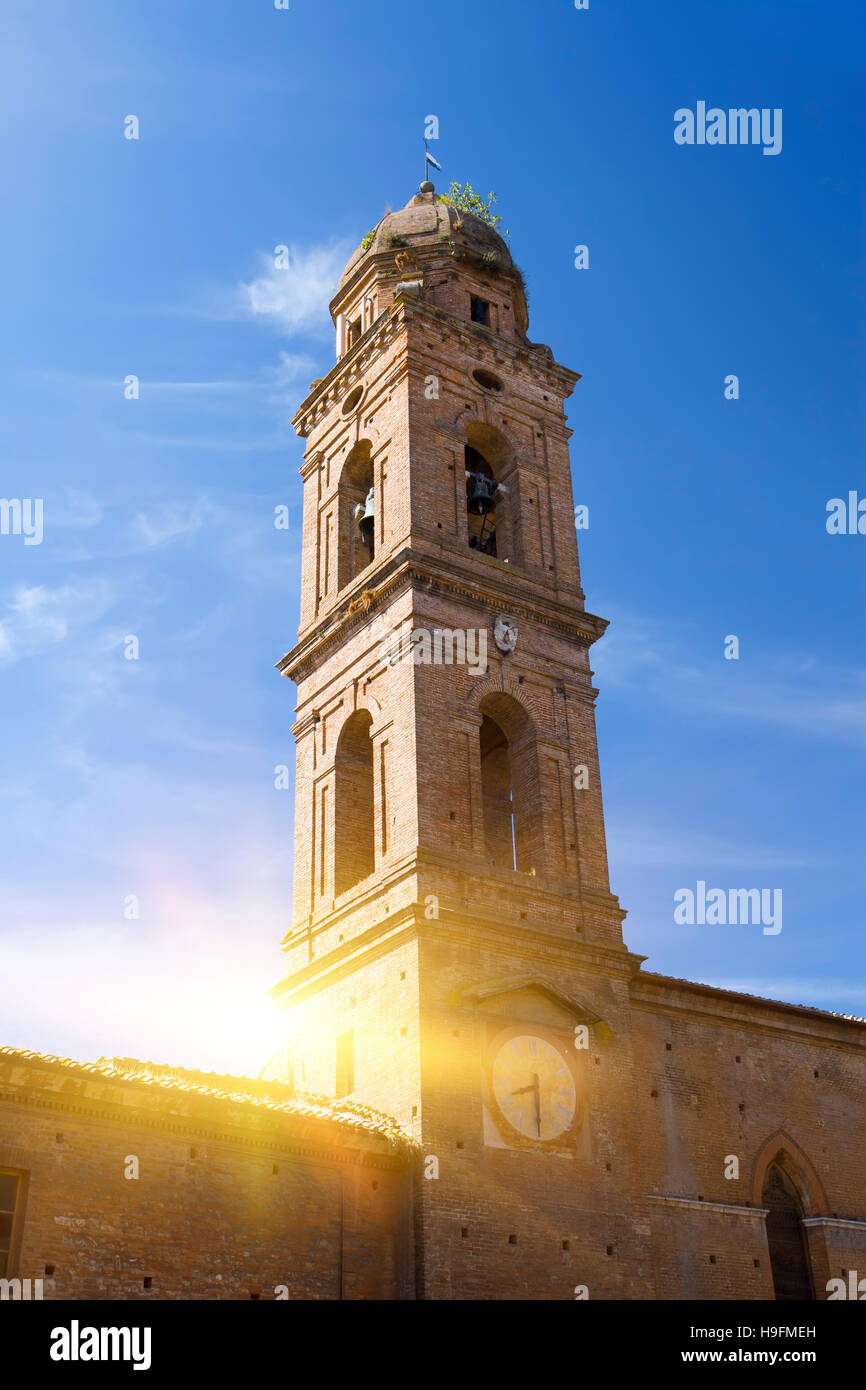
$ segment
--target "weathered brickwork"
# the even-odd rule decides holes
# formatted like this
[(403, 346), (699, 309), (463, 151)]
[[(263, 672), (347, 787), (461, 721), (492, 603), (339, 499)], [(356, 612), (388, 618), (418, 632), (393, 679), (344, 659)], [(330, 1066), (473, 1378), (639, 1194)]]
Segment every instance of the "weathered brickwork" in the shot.
[[(306, 439), (302, 616), (298, 643), (279, 665), (298, 685), (295, 915), (284, 943), (289, 973), (273, 992), (286, 1009), (290, 1044), (316, 1089), (334, 1093), (336, 1038), (352, 1030), (355, 1094), (394, 1116), (417, 1141), (416, 1204), (417, 1296), (424, 1298), (574, 1298), (584, 1286), (590, 1298), (772, 1298), (774, 1294), (762, 1184), (775, 1161), (800, 1194), (802, 1232), (818, 1297), (841, 1259), (866, 1261), (863, 1142), (866, 1029), (862, 1024), (645, 975), (622, 941), (622, 915), (609, 887), (589, 650), (606, 625), (585, 610), (579, 570), (564, 405), (579, 378), (529, 338), (523, 285), (505, 244), (483, 223), (422, 193), (384, 221), (348, 264), (331, 307), (337, 329), (337, 363), (300, 406), (294, 425)], [(521, 1033), (557, 1048), (573, 1078), (574, 1122), (554, 1140), (514, 1132), (495, 1095), (493, 1068), (502, 1041)], [(487, 663), (389, 660), (386, 635), (393, 629), (485, 632)], [(368, 716), (372, 746), (369, 779), (351, 806), (342, 804), (340, 735)], [(340, 566), (354, 521), (348, 489), (361, 458), (375, 544)], [(483, 468), (495, 482), (495, 555), (467, 504), (467, 472)], [(373, 853), (357, 834), (358, 807), (373, 804)], [(516, 645), (493, 640), (501, 616), (517, 627)], [(723, 1176), (728, 1155), (740, 1164), (737, 1179)]]
[(20, 1175), (22, 1183), (14, 1228), (10, 1277), (42, 1280), (45, 1299), (390, 1299), (412, 1294), (410, 1187), (404, 1150), (395, 1128), (383, 1120), (329, 1114), (327, 1108), (288, 1097), (286, 1088), (227, 1078), (205, 1078), (181, 1072), (162, 1077), (139, 1065), (139, 1075), (2, 1049), (0, 1053), (0, 1171)]
[[(301, 404), (293, 422), (305, 440), (301, 620), (297, 643), (277, 668), (297, 683), (294, 908), (284, 944), (287, 975), (271, 991), (286, 1012), (286, 1046), (244, 1098), (207, 1094), (0, 1054), (0, 1167), (28, 1175), (17, 1262), (23, 1277), (56, 1266), (52, 1297), (267, 1297), (281, 1283), (297, 1298), (721, 1300), (826, 1297), (828, 1279), (866, 1276), (866, 1022), (651, 975), (622, 940), (623, 913), (609, 886), (589, 649), (607, 625), (585, 609), (579, 569), (564, 404), (579, 379), (530, 338), (522, 279), (505, 244), (485, 223), (423, 192), (385, 220), (350, 260), (332, 303), (338, 361)], [(376, 1108), (379, 1118), (308, 1105), (285, 1085), (289, 1080), (306, 1091)], [(400, 647), (400, 633), (476, 635), (463, 649)], [(123, 1156), (140, 1155), (142, 1179), (123, 1179)]]

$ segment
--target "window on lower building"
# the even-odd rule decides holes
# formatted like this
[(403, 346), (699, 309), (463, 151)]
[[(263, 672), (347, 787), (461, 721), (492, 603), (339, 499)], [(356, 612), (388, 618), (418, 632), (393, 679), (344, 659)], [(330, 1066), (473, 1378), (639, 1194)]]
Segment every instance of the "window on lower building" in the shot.
[(353, 1031), (350, 1030), (338, 1036), (336, 1048), (336, 1094), (338, 1098), (351, 1093), (354, 1089), (354, 1048)]
[(472, 296), (470, 306), (470, 315), (473, 322), (486, 326), (490, 325), (490, 305), (488, 301), (476, 296)]
[(0, 1277), (8, 1276), (11, 1268), (11, 1251), (16, 1215), (21, 1196), (22, 1182), (20, 1174), (0, 1170)]

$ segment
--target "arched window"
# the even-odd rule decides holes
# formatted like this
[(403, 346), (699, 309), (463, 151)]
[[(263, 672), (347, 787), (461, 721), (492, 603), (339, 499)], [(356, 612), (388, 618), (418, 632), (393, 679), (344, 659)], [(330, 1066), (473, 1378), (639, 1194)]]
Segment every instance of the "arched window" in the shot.
[(803, 1205), (795, 1184), (778, 1161), (772, 1161), (767, 1169), (763, 1184), (762, 1205), (768, 1209), (766, 1228), (775, 1299), (784, 1301), (814, 1299), (809, 1261), (803, 1224)]
[(374, 840), (373, 744), (370, 735), (372, 719), (367, 711), (359, 710), (347, 720), (341, 732), (336, 751), (335, 768), (335, 894), (340, 895), (374, 871)]
[(370, 440), (359, 440), (346, 458), (341, 472), (338, 492), (339, 520), (338, 587), (342, 588), (357, 576), (375, 557), (375, 499), (373, 465)]
[(510, 447), (504, 436), (492, 426), (482, 423), (472, 423), (468, 428), (464, 455), (466, 487), (468, 535), (470, 548), (501, 559), (522, 563), (519, 536), (516, 524), (516, 499), (514, 495), (516, 472)]
[(540, 872), (542, 865), (543, 828), (537, 756), (532, 722), (523, 707), (511, 697), (498, 694), (486, 697), (481, 706), (480, 752), (485, 855), (496, 867), (524, 872)]

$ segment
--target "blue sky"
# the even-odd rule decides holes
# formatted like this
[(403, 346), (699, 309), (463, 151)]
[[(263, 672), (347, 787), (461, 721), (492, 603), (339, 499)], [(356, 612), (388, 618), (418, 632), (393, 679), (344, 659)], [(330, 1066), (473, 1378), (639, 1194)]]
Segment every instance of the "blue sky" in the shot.
[[(293, 762), (293, 688), (272, 670), (298, 629), (300, 442), (288, 424), (294, 406), (334, 359), (327, 303), (344, 260), (388, 205), (403, 206), (421, 178), (424, 116), (438, 115), (440, 178), (493, 190), (530, 289), (531, 335), (583, 375), (569, 406), (576, 499), (591, 510), (580, 548), (588, 607), (612, 621), (594, 656), (612, 885), (629, 911), (625, 940), (657, 971), (866, 1015), (864, 536), (828, 536), (826, 501), (866, 487), (863, 453), (863, 343), (864, 15), (858, 3), (592, 0), (584, 13), (565, 0), (440, 0), (436, 7), (350, 0), (293, 0), (287, 12), (264, 0), (6, 1), (0, 56), (2, 496), (45, 499), (43, 544), (0, 535), (0, 677), (4, 733), (0, 785), (1, 1038), (82, 1058), (116, 1054), (255, 1072), (278, 1037), (260, 992), (278, 977), (290, 908), (292, 792), (273, 788), (273, 766)], [(673, 112), (697, 104), (783, 109), (783, 150), (675, 145)], [(675, 925), (672, 894), (701, 880), (714, 887), (783, 889), (784, 930)], [(277, 244), (291, 246), (293, 268), (279, 276), (269, 267)], [(288, 533), (271, 525), (277, 504), (292, 509)], [(740, 660), (722, 658), (727, 634), (740, 637)], [(589, 246), (589, 270), (574, 270), (574, 245)], [(123, 379), (140, 376), (140, 400), (124, 399)], [(140, 140), (123, 139), (126, 115), (139, 116)], [(724, 400), (727, 374), (739, 375), (740, 400)], [(141, 658), (124, 660), (124, 638), (135, 634)], [(124, 899), (140, 898), (139, 920), (124, 919)]]

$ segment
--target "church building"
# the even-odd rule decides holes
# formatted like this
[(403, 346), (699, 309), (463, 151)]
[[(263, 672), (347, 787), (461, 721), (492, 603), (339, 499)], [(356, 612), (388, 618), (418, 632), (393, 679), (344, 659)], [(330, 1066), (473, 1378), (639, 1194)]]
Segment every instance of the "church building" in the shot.
[[(330, 307), (336, 330), (336, 365), (311, 386), (292, 423), (305, 440), (301, 610), (298, 640), (277, 667), (297, 685), (294, 904), (282, 978), (271, 993), (285, 1012), (285, 1049), (256, 1080), (212, 1078), (118, 1058), (94, 1068), (5, 1048), (0, 1053), (0, 1258), (10, 1276), (52, 1278), (47, 1296), (480, 1300), (826, 1299), (830, 1279), (866, 1278), (866, 1021), (652, 974), (622, 938), (624, 913), (609, 883), (590, 653), (607, 623), (587, 609), (581, 580), (564, 405), (580, 377), (530, 337), (524, 282), (506, 243), (485, 220), (439, 198), (427, 182), (402, 210), (387, 214), (349, 260)], [(123, 1176), (128, 1153), (141, 1159), (136, 1182)]]

